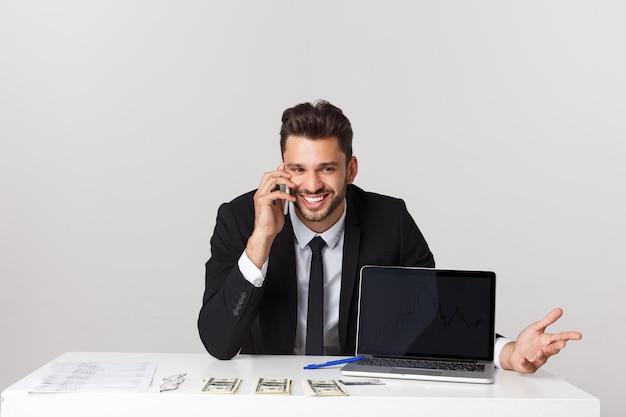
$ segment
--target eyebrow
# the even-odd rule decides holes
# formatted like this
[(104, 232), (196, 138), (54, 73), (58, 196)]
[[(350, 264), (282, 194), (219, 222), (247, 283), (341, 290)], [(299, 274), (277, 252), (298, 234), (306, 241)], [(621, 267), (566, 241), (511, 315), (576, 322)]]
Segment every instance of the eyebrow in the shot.
[[(323, 162), (317, 165), (317, 168), (332, 167), (336, 167), (341, 165), (337, 162), (331, 161), (333, 162)], [(291, 168), (300, 167), (304, 167), (304, 165), (300, 163), (290, 163), (286, 164), (286, 167)]]

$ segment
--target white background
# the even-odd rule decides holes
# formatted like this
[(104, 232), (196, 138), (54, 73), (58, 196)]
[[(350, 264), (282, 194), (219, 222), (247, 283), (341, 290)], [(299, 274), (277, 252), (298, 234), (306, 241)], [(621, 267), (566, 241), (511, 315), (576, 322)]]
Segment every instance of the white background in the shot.
[[(566, 314), (552, 330), (581, 330), (585, 337), (548, 362), (545, 368), (602, 399), (603, 416), (621, 415), (624, 337), (625, 305), (626, 196), (624, 190), (626, 142), (626, 5), (619, 1), (315, 1), (50, 1), (2, 0), (0, 10), (0, 390), (66, 351), (204, 352), (195, 329), (217, 206), (255, 187), (264, 171), (273, 170), (280, 162), (278, 135), (282, 110), (297, 103), (323, 98), (341, 107), (352, 121), (360, 170), (356, 184), (368, 190), (404, 198), (433, 250), (438, 267), (495, 270), (498, 276), (497, 331), (510, 337), (558, 305)], [(608, 373), (616, 363), (621, 372)]]

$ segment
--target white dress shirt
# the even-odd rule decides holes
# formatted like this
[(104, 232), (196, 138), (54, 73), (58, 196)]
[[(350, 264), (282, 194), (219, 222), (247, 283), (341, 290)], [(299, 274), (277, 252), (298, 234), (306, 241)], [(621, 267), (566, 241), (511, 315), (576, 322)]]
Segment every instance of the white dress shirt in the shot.
[(320, 234), (315, 233), (305, 226), (295, 214), (293, 204), (290, 204), (290, 216), (295, 237), (297, 288), (298, 299), (297, 306), (298, 319), (297, 324), (295, 350), (295, 354), (304, 354), (306, 345), (309, 276), (312, 252), (308, 244), (314, 237), (319, 235), (327, 243), (322, 251), (324, 278), (324, 350), (326, 355), (340, 355), (340, 346), (338, 328), (344, 236), (345, 226), (345, 209), (339, 220), (328, 230)]

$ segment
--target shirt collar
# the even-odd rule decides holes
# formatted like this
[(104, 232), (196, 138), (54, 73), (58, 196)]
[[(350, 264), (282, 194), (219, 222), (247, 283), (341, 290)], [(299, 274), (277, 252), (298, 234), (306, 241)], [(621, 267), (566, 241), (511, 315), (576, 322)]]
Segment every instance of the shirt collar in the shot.
[(347, 208), (347, 201), (344, 204), (344, 210), (338, 221), (326, 231), (321, 233), (317, 233), (308, 228), (297, 216), (295, 212), (294, 204), (289, 204), (289, 209), (290, 217), (296, 241), (300, 248), (304, 249), (313, 238), (318, 235), (322, 237), (330, 249), (333, 249), (339, 242), (345, 228), (345, 220)]

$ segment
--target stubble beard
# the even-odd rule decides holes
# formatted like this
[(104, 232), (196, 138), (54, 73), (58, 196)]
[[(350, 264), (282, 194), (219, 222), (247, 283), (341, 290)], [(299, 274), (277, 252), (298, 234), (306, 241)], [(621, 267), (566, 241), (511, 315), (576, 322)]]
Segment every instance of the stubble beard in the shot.
[[(312, 212), (308, 208), (303, 206), (299, 199), (293, 204), (299, 213), (306, 221), (313, 222), (320, 222), (326, 220), (341, 204), (345, 199), (347, 185), (344, 185), (342, 192), (334, 195), (332, 191), (328, 192), (330, 200), (327, 204), (326, 208), (321, 211)], [(328, 193), (327, 189), (321, 192)], [(301, 195), (307, 195), (305, 192)]]

